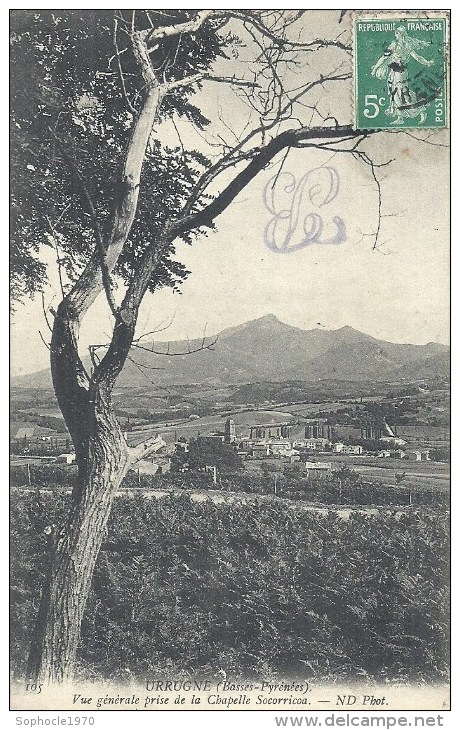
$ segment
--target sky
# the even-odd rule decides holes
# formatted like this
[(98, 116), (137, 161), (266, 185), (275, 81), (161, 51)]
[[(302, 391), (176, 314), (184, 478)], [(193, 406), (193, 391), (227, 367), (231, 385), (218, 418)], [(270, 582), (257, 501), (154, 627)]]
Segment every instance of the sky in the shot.
[[(312, 150), (290, 150), (276, 184), (275, 198), (278, 211), (291, 209), (293, 194), (283, 190), (283, 183), (291, 182), (297, 190), (299, 220), (288, 245), (289, 250), (303, 240), (302, 224), (305, 217), (314, 214), (323, 226), (320, 242), (334, 237), (338, 229), (334, 219), (341, 218), (342, 242), (335, 245), (316, 243), (280, 254), (267, 247), (272, 216), (264, 201), (264, 191), (270, 192), (272, 179), (280, 169), (282, 154), (274, 161), (274, 165), (260, 174), (216, 221), (217, 230), (189, 245), (179, 242), (176, 255), (192, 273), (181, 286), (181, 295), (165, 290), (146, 296), (139, 318), (138, 334), (169, 326), (155, 337), (162, 340), (201, 337), (270, 313), (286, 323), (309, 330), (318, 326), (333, 329), (348, 325), (386, 341), (422, 344), (431, 341), (449, 343), (449, 234), (448, 227), (449, 181), (448, 163), (447, 134), (439, 131), (425, 143), (403, 133), (377, 134), (366, 146), (376, 162), (394, 161), (379, 172), (382, 177), (382, 216), (378, 250), (372, 249), (378, 218), (378, 195), (368, 166), (350, 156)], [(11, 326), (11, 373), (25, 374), (48, 366), (48, 352), (39, 334), (50, 340), (39, 297), (18, 306)], [(102, 294), (83, 323), (81, 335), (82, 350), (109, 334), (112, 322)], [(351, 118), (352, 81), (326, 93), (325, 105), (335, 106)], [(47, 306), (58, 303), (57, 270), (54, 262), (48, 258), (51, 284), (44, 296)], [(243, 119), (243, 112), (220, 92), (217, 102), (224, 111), (231, 109), (230, 118), (235, 130)], [(186, 128), (179, 129), (187, 144), (202, 145)], [(215, 95), (200, 98), (204, 106), (217, 103)], [(166, 124), (158, 133), (170, 138), (173, 132)], [(283, 224), (276, 239), (281, 248)], [(336, 16), (328, 16), (332, 31)], [(299, 181), (305, 180), (302, 196)]]

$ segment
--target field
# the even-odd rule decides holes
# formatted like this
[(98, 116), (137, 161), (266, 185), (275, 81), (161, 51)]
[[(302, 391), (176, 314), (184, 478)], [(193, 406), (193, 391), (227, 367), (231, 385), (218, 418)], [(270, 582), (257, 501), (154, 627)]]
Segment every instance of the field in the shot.
[[(321, 398), (308, 396), (319, 396), (318, 385), (297, 383), (293, 391), (290, 383), (263, 383), (244, 386), (182, 385), (165, 388), (145, 387), (121, 388), (114, 393), (114, 400), (122, 427), (128, 431), (130, 440), (137, 441), (137, 434), (147, 437), (160, 431), (168, 442), (177, 436), (188, 438), (216, 431), (223, 431), (225, 419), (230, 416), (235, 421), (238, 437), (245, 438), (251, 425), (270, 422), (301, 421), (305, 418), (329, 417), (333, 423), (359, 423), (360, 418), (366, 419), (368, 415), (387, 418), (388, 422), (397, 429), (397, 433), (407, 441), (409, 446), (431, 448), (448, 444), (450, 436), (449, 417), (450, 402), (448, 384), (442, 381), (419, 385), (381, 383), (375, 386), (337, 381), (337, 383), (322, 382), (324, 392)], [(19, 428), (33, 427), (35, 438), (65, 433), (65, 427), (52, 392), (13, 388), (11, 400), (11, 431), (13, 439)], [(258, 391), (262, 393), (260, 401), (238, 400), (237, 394), (250, 398)], [(286, 398), (289, 394), (298, 396), (296, 401)], [(299, 396), (303, 393), (305, 400), (300, 401)]]
[(204, 416), (195, 420), (189, 420), (179, 419), (164, 423), (147, 425), (137, 428), (128, 434), (128, 439), (135, 441), (140, 433), (144, 438), (160, 431), (164, 439), (168, 442), (183, 436), (188, 439), (216, 431), (223, 432), (225, 419), (230, 416), (235, 422), (238, 436), (244, 437), (248, 435), (250, 426), (262, 423), (283, 423), (293, 419), (292, 413), (287, 410), (262, 409), (244, 410), (230, 407), (225, 412), (214, 415)]
[[(362, 677), (372, 681), (444, 682), (448, 671), (448, 519), (443, 513), (420, 511), (351, 512), (346, 520), (334, 509), (312, 512), (274, 498), (247, 502), (194, 502), (186, 495), (171, 495), (161, 499), (121, 496), (115, 502), (107, 537), (98, 559), (79, 649), (79, 673), (80, 677), (141, 678), (146, 675), (178, 678), (192, 675), (198, 677), (298, 677), (334, 680)], [(47, 561), (46, 525), (58, 523), (66, 508), (66, 495), (14, 492), (12, 500), (11, 627), (14, 676), (22, 675), (39, 589)]]
[[(399, 459), (363, 457), (354, 457), (331, 454), (320, 454), (315, 452), (312, 458), (316, 461), (323, 461), (332, 463), (333, 469), (339, 469), (345, 467), (356, 472), (366, 479), (375, 479), (389, 487), (399, 484), (412, 489), (430, 489), (450, 493), (450, 469), (447, 463), (421, 461), (417, 462)], [(279, 464), (279, 460), (273, 459), (248, 460), (245, 465), (247, 469), (261, 468), (264, 463), (276, 468)]]
[(390, 486), (399, 483), (414, 489), (431, 489), (448, 492), (450, 488), (450, 471), (448, 463), (426, 462), (412, 462), (407, 460), (363, 458), (359, 461), (353, 458), (352, 464), (348, 463), (349, 467), (364, 477), (375, 478)]

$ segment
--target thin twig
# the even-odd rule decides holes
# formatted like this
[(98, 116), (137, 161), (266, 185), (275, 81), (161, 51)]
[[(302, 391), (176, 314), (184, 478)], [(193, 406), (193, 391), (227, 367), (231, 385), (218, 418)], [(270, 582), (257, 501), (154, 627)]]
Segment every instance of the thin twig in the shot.
[(204, 350), (208, 350), (213, 351), (214, 346), (218, 340), (217, 335), (212, 342), (205, 344), (205, 338), (203, 338), (201, 344), (197, 347), (193, 349), (188, 348), (187, 351), (177, 352), (170, 352), (170, 342), (168, 342), (168, 347), (167, 352), (163, 352), (154, 350), (134, 342), (132, 343), (132, 347), (141, 350), (145, 351), (151, 354), (154, 354), (162, 356), (182, 356), (199, 352)]
[(50, 346), (45, 340), (40, 330), (38, 330), (38, 333), (43, 343), (49, 351), (51, 350)]
[(284, 165), (288, 155), (292, 147), (288, 147), (285, 154), (282, 159), (281, 164), (275, 176), (273, 181), (272, 188), (274, 188), (278, 180), (279, 176), (282, 171)]
[(43, 314), (44, 314), (45, 321), (50, 332), (54, 331), (49, 322), (45, 305), (45, 301), (44, 294), (45, 293), (41, 292), (41, 297)]

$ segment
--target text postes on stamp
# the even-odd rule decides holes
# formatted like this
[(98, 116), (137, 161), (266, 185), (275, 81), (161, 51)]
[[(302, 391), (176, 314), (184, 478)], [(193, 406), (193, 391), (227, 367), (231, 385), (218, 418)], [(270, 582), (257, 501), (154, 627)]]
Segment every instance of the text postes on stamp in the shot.
[(356, 18), (354, 22), (355, 126), (362, 129), (402, 128), (442, 128), (447, 126), (446, 71), (446, 17), (391, 17), (383, 15), (371, 18)]

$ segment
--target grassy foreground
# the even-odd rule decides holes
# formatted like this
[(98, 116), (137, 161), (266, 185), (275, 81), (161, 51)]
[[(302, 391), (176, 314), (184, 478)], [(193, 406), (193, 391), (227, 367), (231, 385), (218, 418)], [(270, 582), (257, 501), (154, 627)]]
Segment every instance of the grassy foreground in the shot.
[[(448, 519), (444, 513), (386, 511), (376, 515), (352, 513), (347, 520), (331, 510), (327, 515), (303, 510), (296, 505), (289, 509), (280, 501), (233, 504), (194, 503), (187, 495), (161, 498), (117, 497), (105, 541), (99, 557), (83, 628), (79, 659), (81, 676), (112, 678), (167, 676), (217, 677), (220, 669), (233, 678), (246, 677), (302, 676), (325, 680), (351, 678), (432, 682), (445, 681), (448, 669)], [(17, 493), (12, 496), (11, 628), (13, 673), (17, 678), (24, 674), (30, 633), (49, 550), (46, 526), (59, 523), (67, 508), (68, 496)]]

